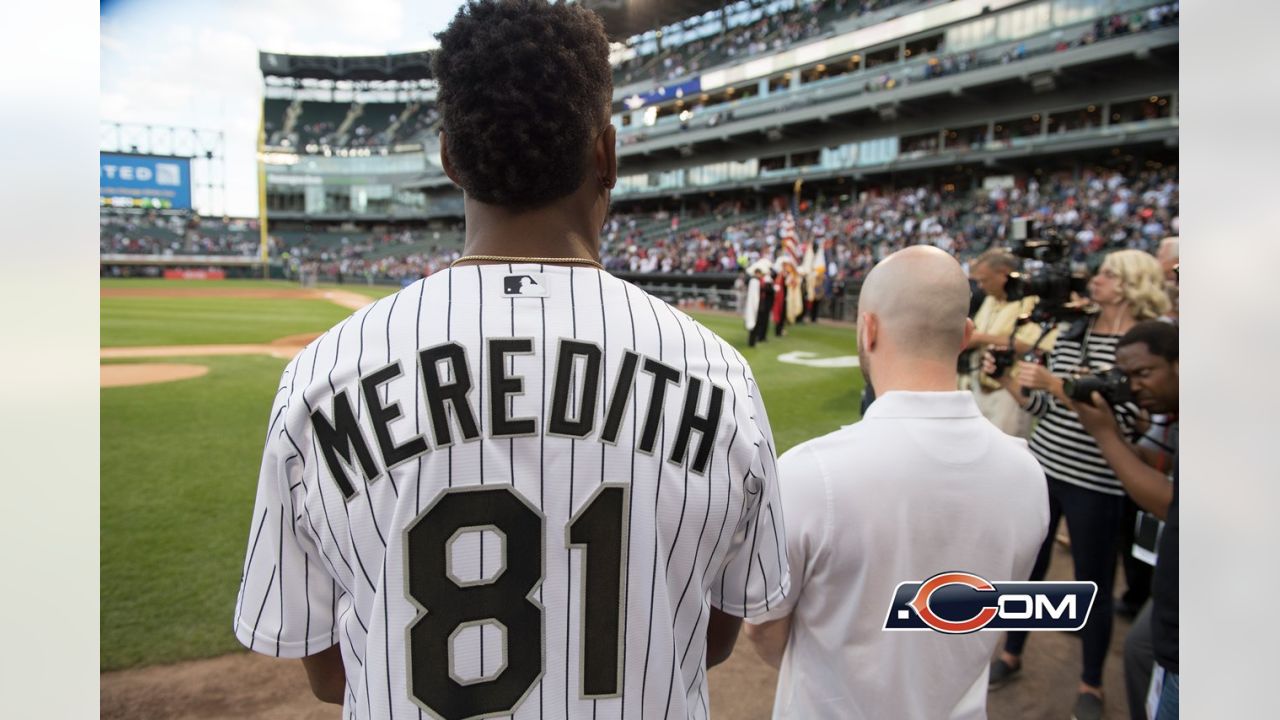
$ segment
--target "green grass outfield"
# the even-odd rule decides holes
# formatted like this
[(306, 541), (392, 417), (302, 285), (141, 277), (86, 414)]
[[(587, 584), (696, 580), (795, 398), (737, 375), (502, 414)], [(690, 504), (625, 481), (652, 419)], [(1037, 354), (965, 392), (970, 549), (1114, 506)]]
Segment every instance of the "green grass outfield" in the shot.
[(187, 381), (101, 389), (101, 471), (100, 530), (101, 667), (106, 670), (217, 655), (239, 647), (231, 634), (231, 617), (241, 568), (270, 403), (285, 361), (263, 355), (167, 358), (162, 362), (193, 362), (210, 367), (208, 375)]
[[(238, 289), (250, 290), (301, 289), (299, 282), (282, 280), (242, 279), (210, 280), (176, 280), (157, 278), (100, 278), (101, 288), (163, 288), (167, 289), (180, 288), (205, 287), (216, 290), (223, 289), (229, 290)], [(365, 294), (373, 298), (380, 298), (398, 290), (400, 288), (384, 285), (320, 283), (314, 286), (318, 289), (339, 289)]]
[[(245, 343), (264, 343), (290, 335), (307, 332), (323, 332), (350, 314), (350, 310), (330, 302), (304, 299), (260, 299), (200, 296), (196, 297), (104, 297), (100, 300), (101, 346), (121, 347)], [(279, 281), (229, 280), (225, 281), (103, 280), (102, 287), (112, 289), (175, 289), (208, 288), (214, 290), (259, 290), (300, 289), (299, 284)], [(344, 285), (330, 286), (378, 298), (390, 292), (395, 288)]]
[[(207, 376), (173, 383), (101, 389), (101, 667), (108, 670), (213, 656), (240, 649), (231, 632), (231, 619), (243, 560), (269, 406), (285, 361), (264, 356), (216, 356), (164, 359), (168, 362), (192, 362), (210, 367)], [(826, 357), (854, 354), (854, 331), (846, 327), (801, 325), (786, 338), (773, 338), (757, 348), (747, 348), (740, 318), (722, 315), (696, 314), (708, 327), (739, 347), (750, 363), (763, 394), (780, 451), (855, 420), (862, 380), (857, 368), (813, 368), (781, 363), (777, 355), (802, 350)], [(188, 343), (251, 342), (266, 326), (213, 318), (193, 324), (179, 335), (167, 326), (190, 316), (190, 309), (170, 298), (146, 298), (153, 337), (184, 337)], [(316, 306), (271, 326), (272, 337), (323, 330), (350, 312), (322, 300), (297, 300)], [(104, 345), (107, 327), (118, 308), (104, 303)], [(394, 288), (364, 288), (372, 298), (392, 292)], [(273, 300), (246, 300), (264, 304), (256, 310), (267, 313)], [(223, 306), (242, 314), (249, 307)]]

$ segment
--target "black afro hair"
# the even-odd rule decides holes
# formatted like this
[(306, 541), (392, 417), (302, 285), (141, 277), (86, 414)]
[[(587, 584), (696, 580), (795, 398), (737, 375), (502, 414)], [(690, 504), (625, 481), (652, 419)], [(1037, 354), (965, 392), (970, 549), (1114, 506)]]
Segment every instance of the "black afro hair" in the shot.
[(1145, 344), (1151, 354), (1163, 358), (1171, 363), (1178, 361), (1178, 326), (1160, 320), (1148, 320), (1136, 324), (1117, 342), (1117, 349), (1126, 346), (1136, 344)]
[(433, 54), (432, 73), (438, 83), (446, 150), (456, 179), (468, 195), (479, 201), (518, 211), (542, 207), (575, 191), (583, 182), (589, 161), (588, 146), (606, 126), (613, 91), (608, 42), (602, 22), (594, 13), (576, 4), (551, 4), (544, 0), (471, 0), (460, 9), (447, 29), (436, 36), (441, 46)]

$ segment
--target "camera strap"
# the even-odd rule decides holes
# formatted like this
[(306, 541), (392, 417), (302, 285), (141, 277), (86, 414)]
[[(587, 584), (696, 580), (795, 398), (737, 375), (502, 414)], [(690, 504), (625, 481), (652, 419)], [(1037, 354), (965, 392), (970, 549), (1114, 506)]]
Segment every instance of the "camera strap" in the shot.
[(1031, 348), (1031, 352), (1033, 353), (1039, 350), (1040, 345), (1053, 329), (1053, 325), (1046, 323), (1040, 323), (1041, 333)]
[(1091, 318), (1088, 323), (1082, 342), (1081, 367), (1087, 372), (1094, 372), (1090, 362), (1091, 358), (1090, 353), (1090, 341), (1093, 328), (1096, 318)]
[[(1090, 342), (1092, 335), (1092, 331), (1097, 320), (1097, 315), (1089, 319), (1082, 342), (1081, 368), (1088, 373), (1099, 372), (1091, 364), (1092, 359), (1091, 354)], [(1102, 369), (1104, 370), (1114, 366), (1114, 362)]]

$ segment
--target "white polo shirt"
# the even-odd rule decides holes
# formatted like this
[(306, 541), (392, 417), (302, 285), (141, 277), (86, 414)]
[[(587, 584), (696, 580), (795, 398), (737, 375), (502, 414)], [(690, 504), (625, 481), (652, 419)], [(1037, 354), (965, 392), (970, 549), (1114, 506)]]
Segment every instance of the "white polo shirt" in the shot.
[(952, 635), (930, 632), (886, 632), (882, 629), (896, 586), (902, 581), (922, 581), (942, 571), (968, 571), (993, 581), (1027, 580), (1049, 522), (1045, 476), (1023, 440), (1006, 435), (983, 418), (969, 392), (889, 392), (876, 399), (862, 421), (794, 447), (779, 460), (779, 484), (786, 517), (786, 541), (792, 573), (792, 593), (756, 623), (792, 614), (792, 629), (782, 662), (774, 709), (774, 718), (986, 718), (987, 665), (1000, 633), (992, 632)]

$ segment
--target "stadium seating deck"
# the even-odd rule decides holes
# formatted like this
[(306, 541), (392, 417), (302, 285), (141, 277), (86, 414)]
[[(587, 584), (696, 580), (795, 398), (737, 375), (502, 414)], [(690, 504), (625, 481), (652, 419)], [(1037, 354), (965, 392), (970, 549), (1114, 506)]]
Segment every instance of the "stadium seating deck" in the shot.
[(298, 136), (296, 147), (305, 147), (311, 144), (317, 144), (326, 140), (335, 133), (343, 123), (351, 109), (351, 105), (347, 103), (303, 102), (303, 112), (296, 125)]

